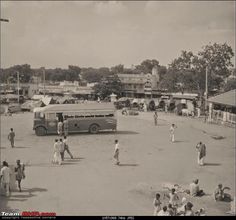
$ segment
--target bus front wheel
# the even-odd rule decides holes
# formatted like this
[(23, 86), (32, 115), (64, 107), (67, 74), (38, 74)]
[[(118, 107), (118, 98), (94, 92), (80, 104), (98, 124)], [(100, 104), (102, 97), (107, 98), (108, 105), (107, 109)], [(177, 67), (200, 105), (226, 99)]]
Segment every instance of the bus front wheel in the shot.
[(43, 127), (37, 127), (35, 130), (36, 135), (39, 136), (45, 136), (46, 134), (46, 129)]
[(96, 124), (92, 124), (89, 129), (89, 132), (93, 134), (97, 134), (99, 130), (99, 126)]

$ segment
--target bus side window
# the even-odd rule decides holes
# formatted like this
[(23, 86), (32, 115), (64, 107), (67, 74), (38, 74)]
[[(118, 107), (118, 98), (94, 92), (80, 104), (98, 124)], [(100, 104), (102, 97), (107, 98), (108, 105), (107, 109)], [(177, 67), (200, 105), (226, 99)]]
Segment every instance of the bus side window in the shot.
[(56, 120), (56, 116), (55, 113), (48, 113), (47, 115), (47, 119), (50, 120)]
[(114, 117), (114, 114), (107, 114), (109, 115), (105, 115), (105, 117)]

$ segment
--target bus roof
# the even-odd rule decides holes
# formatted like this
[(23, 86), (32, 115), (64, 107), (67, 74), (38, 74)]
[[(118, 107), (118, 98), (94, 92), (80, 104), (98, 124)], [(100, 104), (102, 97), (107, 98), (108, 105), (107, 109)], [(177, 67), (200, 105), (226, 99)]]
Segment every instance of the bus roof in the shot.
[(71, 112), (83, 110), (115, 110), (115, 107), (113, 103), (82, 103), (78, 104), (50, 104), (44, 107), (35, 108), (34, 111), (35, 112), (45, 112), (49, 111), (56, 112)]

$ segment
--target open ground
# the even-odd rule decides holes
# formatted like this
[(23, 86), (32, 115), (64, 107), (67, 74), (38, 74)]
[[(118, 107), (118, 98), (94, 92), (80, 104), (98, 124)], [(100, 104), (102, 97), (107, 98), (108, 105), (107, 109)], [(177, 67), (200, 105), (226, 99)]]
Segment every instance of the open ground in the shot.
[[(14, 165), (17, 158), (26, 164), (26, 179), (22, 181), (23, 192), (13, 192), (10, 198), (1, 197), (0, 204), (0, 211), (16, 210), (26, 211), (55, 212), (59, 215), (126, 215), (137, 216), (152, 215), (153, 211), (152, 203), (155, 193), (163, 191), (163, 184), (178, 184), (186, 188), (193, 179), (198, 178), (200, 186), (208, 194), (201, 198), (186, 198), (193, 202), (195, 211), (200, 208), (205, 208), (208, 215), (224, 215), (230, 208), (230, 203), (217, 202), (213, 200), (212, 193), (219, 182), (231, 188), (230, 195), (235, 195), (235, 129), (206, 123), (198, 119), (176, 116), (172, 114), (159, 113), (158, 126), (154, 126), (153, 113), (148, 112), (135, 116), (123, 116), (118, 113), (118, 132), (105, 132), (94, 135), (83, 133), (69, 136), (69, 146), (76, 159), (72, 160), (66, 155), (65, 163), (61, 166), (51, 165), (54, 139), (58, 137), (54, 135), (40, 137), (35, 135), (32, 129), (33, 123), (33, 113), (22, 113), (1, 117), (1, 161), (5, 160)], [(207, 145), (206, 165), (202, 167), (197, 166), (197, 153), (195, 147), (200, 140)], [(120, 166), (113, 165), (114, 139), (120, 140)], [(12, 149), (7, 138), (10, 127), (15, 129), (16, 137), (16, 148)], [(177, 125), (175, 143), (169, 142), (169, 129), (172, 122)], [(224, 137), (220, 139), (214, 138), (218, 136)]]

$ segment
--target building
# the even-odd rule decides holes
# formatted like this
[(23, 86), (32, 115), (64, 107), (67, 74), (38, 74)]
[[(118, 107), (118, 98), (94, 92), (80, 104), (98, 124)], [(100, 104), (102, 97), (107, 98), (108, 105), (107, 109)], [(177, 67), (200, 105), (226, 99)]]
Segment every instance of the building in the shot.
[(152, 68), (152, 73), (144, 74), (118, 74), (118, 76), (122, 84), (123, 88), (122, 96), (126, 97), (139, 98), (154, 98), (159, 96), (160, 94), (158, 90), (159, 76), (157, 69), (157, 67)]
[(236, 90), (232, 90), (227, 92), (226, 92), (216, 96), (212, 97), (208, 99), (209, 107), (209, 121), (214, 122), (219, 122), (224, 124), (225, 123), (236, 124)]

